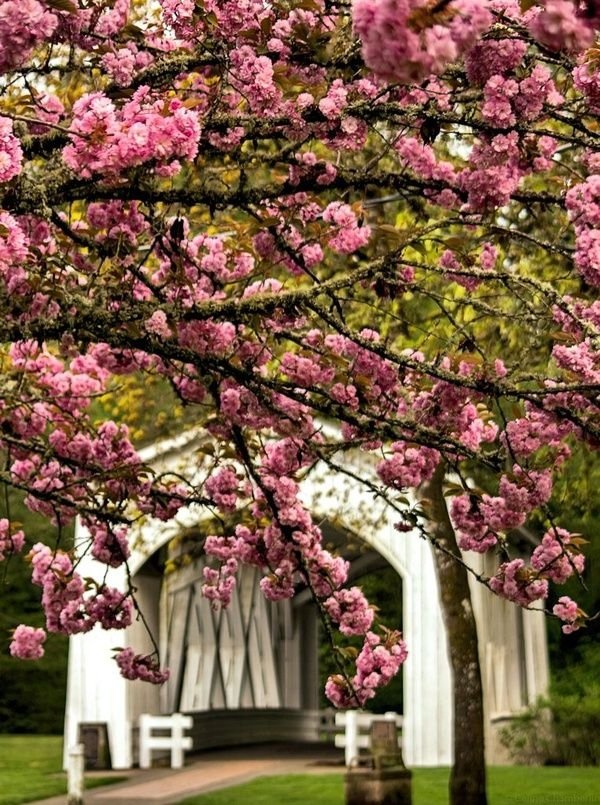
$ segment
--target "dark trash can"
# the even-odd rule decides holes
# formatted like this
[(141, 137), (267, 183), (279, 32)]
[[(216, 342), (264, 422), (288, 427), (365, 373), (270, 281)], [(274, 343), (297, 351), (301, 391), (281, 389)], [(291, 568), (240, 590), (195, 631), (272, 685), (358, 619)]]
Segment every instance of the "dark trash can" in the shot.
[(112, 768), (107, 724), (104, 722), (88, 722), (79, 724), (79, 742), (84, 745), (84, 767), (86, 771), (91, 770), (108, 770)]

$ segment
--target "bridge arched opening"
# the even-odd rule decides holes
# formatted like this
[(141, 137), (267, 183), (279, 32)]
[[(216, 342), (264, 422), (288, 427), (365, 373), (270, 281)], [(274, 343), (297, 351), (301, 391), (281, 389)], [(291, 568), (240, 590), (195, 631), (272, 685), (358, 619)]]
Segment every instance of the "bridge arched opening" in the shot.
[[(208, 561), (202, 550), (203, 534), (197, 527), (155, 552), (138, 570), (134, 579), (148, 624), (155, 629), (162, 657), (172, 674), (153, 704), (147, 698), (157, 693), (131, 686), (129, 708), (134, 720), (143, 712), (183, 712), (194, 716), (194, 748), (274, 740), (317, 740), (323, 708), (331, 706), (322, 693), (327, 676), (337, 670), (310, 592), (300, 583), (293, 599), (276, 602), (266, 601), (259, 587), (261, 572), (245, 566), (238, 571), (237, 588), (228, 608), (214, 608), (202, 594), (203, 570)], [(379, 608), (381, 621), (390, 628), (402, 629), (402, 581), (397, 571), (376, 551), (358, 537), (322, 523), (326, 547), (350, 562), (348, 585), (363, 585), (370, 601)], [(403, 711), (402, 673), (366, 707), (374, 712)], [(146, 640), (138, 623), (135, 643)], [(356, 649), (360, 649), (363, 640), (356, 638)]]

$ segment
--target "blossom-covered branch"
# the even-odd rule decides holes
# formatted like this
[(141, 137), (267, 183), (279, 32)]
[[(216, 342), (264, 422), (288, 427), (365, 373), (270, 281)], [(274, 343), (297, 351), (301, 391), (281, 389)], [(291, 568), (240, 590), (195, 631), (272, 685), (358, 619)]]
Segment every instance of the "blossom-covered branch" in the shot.
[[(112, 568), (128, 561), (130, 527), (143, 515), (166, 520), (192, 502), (216, 516), (203, 548), (216, 564), (206, 568), (205, 593), (217, 606), (229, 601), (240, 561), (260, 567), (267, 598), (292, 597), (300, 583), (310, 587), (327, 626), (364, 639), (354, 669), (349, 652), (326, 690), (336, 704), (365, 703), (397, 670), (407, 654), (400, 635), (380, 627), (360, 589), (346, 589), (347, 564), (323, 549), (320, 530), (297, 498), (303, 473), (321, 459), (337, 472), (349, 443), (371, 457), (378, 491), (394, 504), (403, 491), (429, 483), (440, 466), (453, 470), (447, 500), (465, 564), (471, 551), (497, 554), (497, 573), (484, 581), (495, 593), (526, 607), (584, 569), (581, 541), (551, 517), (553, 486), (575, 452), (599, 445), (600, 287), (600, 75), (594, 43), (599, 22), (596, 4), (562, 0), (520, 4), (514, 0), (359, 0), (349, 3), (234, 0), (133, 4), (128, 1), (51, 3), (0, 1), (0, 244), (1, 362), (0, 443), (6, 463), (0, 481), (27, 491), (26, 504), (61, 526), (78, 515), (89, 532), (89, 549), (97, 561)], [(211, 438), (213, 459), (193, 480), (158, 473), (142, 462), (126, 425), (107, 416), (107, 402), (125, 378), (159, 378)], [(0, 560), (27, 548), (51, 633), (126, 627), (136, 611), (132, 588), (123, 593), (82, 580), (67, 546), (43, 546), (6, 519), (0, 529)], [(160, 683), (166, 678), (156, 659), (125, 648), (116, 657), (124, 676)], [(542, 527), (530, 557), (514, 555), (510, 537), (535, 511)], [(14, 633), (12, 653), (32, 660), (42, 654), (45, 632), (21, 626)], [(565, 595), (553, 609), (567, 632), (581, 627), (586, 615)], [(416, 508), (399, 515), (398, 530), (424, 525), (425, 510)]]

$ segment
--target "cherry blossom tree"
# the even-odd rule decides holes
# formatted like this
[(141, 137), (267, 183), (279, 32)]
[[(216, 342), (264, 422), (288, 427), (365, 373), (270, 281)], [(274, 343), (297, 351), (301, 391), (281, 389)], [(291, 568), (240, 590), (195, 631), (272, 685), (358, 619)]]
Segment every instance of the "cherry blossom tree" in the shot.
[[(218, 606), (229, 602), (240, 562), (263, 569), (262, 590), (271, 601), (292, 596), (299, 583), (309, 586), (326, 626), (365, 640), (353, 664), (350, 652), (338, 652), (339, 672), (328, 680), (327, 695), (338, 706), (362, 706), (395, 674), (408, 653), (400, 634), (384, 629), (358, 587), (346, 589), (347, 564), (323, 549), (320, 529), (299, 499), (299, 483), (317, 461), (326, 461), (332, 473), (349, 472), (344, 455), (358, 449), (375, 465), (379, 484), (363, 479), (398, 512), (398, 539), (417, 526), (433, 542), (444, 569), (450, 557), (464, 587), (471, 551), (497, 556), (496, 574), (478, 581), (518, 605), (544, 607), (549, 588), (583, 572), (582, 538), (556, 523), (548, 508), (554, 481), (581, 445), (596, 448), (599, 439), (600, 217), (600, 71), (595, 42), (600, 10), (592, 0), (429, 0), (273, 0), (160, 0), (156, 3), (115, 0), (1, 0), (0, 5), (0, 292), (2, 484), (25, 491), (27, 505), (56, 524), (56, 544), (41, 544), (8, 518), (0, 522), (0, 559), (27, 553), (46, 616), (46, 630), (16, 625), (10, 651), (26, 660), (41, 656), (47, 634), (125, 628), (137, 614), (135, 595), (82, 579), (60, 535), (77, 515), (90, 532), (90, 551), (98, 562), (115, 567), (128, 560), (128, 533), (142, 515), (170, 519), (182, 505), (202, 507), (218, 515), (203, 547), (215, 564), (205, 571), (205, 594)], [(206, 430), (212, 458), (201, 483), (157, 474), (142, 463), (125, 425), (97, 415), (103, 400), (128, 376), (160, 378)], [(139, 656), (131, 646), (115, 657), (124, 676), (160, 683), (167, 677), (156, 656)], [(466, 773), (464, 757), (451, 785), (454, 803), (485, 803), (484, 777)], [(509, 536), (535, 511), (546, 527), (530, 557), (514, 555)], [(565, 595), (551, 612), (568, 632), (584, 626), (587, 615)], [(421, 503), (411, 507), (401, 493), (419, 488)]]

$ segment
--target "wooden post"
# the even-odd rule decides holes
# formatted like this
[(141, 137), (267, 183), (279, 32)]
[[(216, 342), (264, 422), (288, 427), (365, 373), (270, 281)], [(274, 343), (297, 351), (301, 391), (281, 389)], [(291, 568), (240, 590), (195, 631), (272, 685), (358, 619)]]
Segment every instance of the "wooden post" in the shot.
[(84, 773), (84, 743), (78, 743), (70, 749), (69, 753), (68, 772), (68, 805), (83, 805)]

